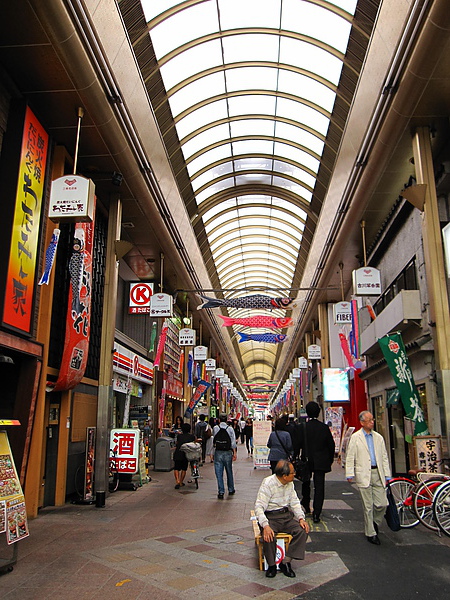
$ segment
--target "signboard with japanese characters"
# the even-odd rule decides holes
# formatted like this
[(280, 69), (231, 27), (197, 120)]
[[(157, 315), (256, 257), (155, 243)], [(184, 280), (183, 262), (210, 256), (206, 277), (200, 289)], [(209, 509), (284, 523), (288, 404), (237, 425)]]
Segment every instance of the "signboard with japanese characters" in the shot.
[(95, 202), (95, 185), (92, 180), (79, 175), (65, 175), (53, 181), (51, 187), (49, 209), (49, 218), (54, 221), (62, 221), (91, 222), (94, 216)]
[(208, 348), (205, 346), (195, 346), (194, 349), (194, 360), (197, 360), (202, 361), (207, 359), (208, 352)]
[(205, 361), (205, 367), (207, 371), (215, 371), (216, 369), (216, 360), (212, 358), (207, 358)]
[(150, 301), (150, 316), (155, 317), (173, 317), (173, 297), (170, 295), (161, 293), (152, 295)]
[(333, 307), (334, 323), (338, 325), (343, 324), (352, 324), (351, 303), (349, 302), (337, 302)]
[(196, 331), (193, 329), (188, 328), (184, 328), (179, 331), (179, 346), (194, 346), (196, 341)]
[(115, 470), (119, 473), (123, 473), (134, 474), (138, 472), (139, 456), (139, 430), (129, 429), (112, 429), (110, 437), (110, 451), (111, 459), (114, 463)]
[(151, 297), (152, 297), (154, 288), (153, 283), (138, 282), (130, 283), (129, 302), (129, 314), (150, 314), (150, 309)]
[(365, 296), (372, 295), (377, 296), (381, 294), (381, 275), (379, 270), (372, 267), (363, 267), (353, 271), (352, 275), (353, 283), (353, 294), (360, 296)]
[(304, 357), (299, 357), (299, 368), (302, 369), (307, 369), (308, 367), (308, 362), (306, 358)]
[(420, 471), (424, 471), (428, 473), (443, 473), (444, 469), (441, 444), (441, 439), (437, 436), (414, 436), (413, 441), (415, 450), (416, 462), (417, 466)]
[(320, 360), (322, 356), (321, 351), (321, 346), (313, 344), (309, 346), (308, 347), (308, 359), (311, 360)]

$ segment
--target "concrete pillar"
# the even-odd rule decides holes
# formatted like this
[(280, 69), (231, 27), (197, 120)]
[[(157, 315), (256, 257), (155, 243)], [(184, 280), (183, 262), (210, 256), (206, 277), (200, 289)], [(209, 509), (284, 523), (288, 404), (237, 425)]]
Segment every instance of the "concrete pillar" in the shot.
[(450, 318), (441, 229), (440, 225), (429, 128), (423, 127), (417, 129), (413, 139), (413, 149), (417, 184), (426, 184), (426, 193), (423, 214), (423, 240), (427, 281), (430, 303), (430, 315), (433, 325), (433, 332), (438, 388), (438, 395), (444, 408), (444, 415), (448, 437), (450, 430), (450, 353), (449, 349), (450, 331)]
[(94, 486), (95, 492), (107, 492), (108, 485), (109, 436), (111, 425), (112, 391), (112, 360), (114, 345), (116, 314), (118, 276), (119, 268), (118, 262), (115, 252), (115, 241), (120, 239), (120, 233), (122, 214), (122, 207), (119, 195), (113, 194), (110, 199), (107, 245), (102, 324), (101, 346), (99, 376), (97, 420), (95, 471)]

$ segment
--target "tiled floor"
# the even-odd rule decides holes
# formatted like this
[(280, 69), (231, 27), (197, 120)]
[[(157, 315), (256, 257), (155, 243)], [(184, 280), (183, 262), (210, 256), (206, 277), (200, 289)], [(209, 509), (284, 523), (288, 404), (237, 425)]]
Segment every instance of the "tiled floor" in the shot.
[[(350, 559), (365, 565), (368, 553), (379, 552), (366, 544), (362, 531), (362, 516), (356, 491), (345, 482), (342, 468), (337, 465), (327, 477), (328, 498), (325, 503), (322, 522), (313, 524), (305, 561), (294, 562), (295, 580), (279, 574), (273, 579), (267, 579), (259, 569), (250, 515), (260, 482), (270, 472), (253, 468), (253, 462), (239, 446), (239, 459), (234, 465), (237, 494), (218, 501), (213, 465), (208, 462), (202, 467), (198, 491), (192, 483), (175, 491), (173, 472), (151, 472), (152, 481), (135, 491), (119, 491), (108, 497), (104, 508), (68, 504), (64, 507), (44, 509), (30, 524), (30, 537), (19, 542), (18, 561), (13, 571), (0, 577), (0, 596), (1, 600), (86, 599), (168, 600), (177, 599), (233, 599), (288, 600), (305, 594), (315, 598), (335, 597), (322, 595), (320, 586), (348, 581)], [(393, 552), (400, 543), (421, 545), (423, 533), (414, 530), (391, 535), (385, 529), (382, 549), (386, 554), (385, 539)], [(441, 540), (431, 540), (435, 551), (441, 551)], [(10, 553), (12, 549), (0, 545), (0, 551)], [(373, 557), (376, 567), (379, 554)]]

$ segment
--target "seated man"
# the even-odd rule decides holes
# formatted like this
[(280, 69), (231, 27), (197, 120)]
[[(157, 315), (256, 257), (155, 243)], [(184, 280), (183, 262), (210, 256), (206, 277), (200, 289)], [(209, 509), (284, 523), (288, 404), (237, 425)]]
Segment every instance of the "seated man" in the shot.
[(277, 571), (276, 560), (276, 534), (284, 532), (293, 536), (288, 549), (288, 554), (280, 565), (280, 569), (286, 577), (295, 577), (295, 573), (291, 568), (291, 559), (304, 560), (305, 548), (309, 527), (305, 519), (305, 515), (294, 487), (293, 481), (295, 473), (293, 465), (287, 460), (280, 460), (276, 465), (274, 474), (265, 478), (262, 482), (258, 492), (255, 504), (255, 514), (262, 530), (264, 555), (269, 566), (266, 572), (266, 577), (272, 578), (276, 576)]

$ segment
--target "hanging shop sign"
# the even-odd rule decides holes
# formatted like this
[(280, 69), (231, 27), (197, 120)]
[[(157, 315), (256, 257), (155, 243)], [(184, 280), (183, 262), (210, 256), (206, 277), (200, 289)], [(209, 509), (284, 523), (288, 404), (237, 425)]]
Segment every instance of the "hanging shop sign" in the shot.
[(181, 380), (176, 377), (175, 373), (170, 366), (168, 373), (164, 373), (164, 386), (166, 391), (166, 395), (180, 400), (183, 396), (183, 384)]
[[(116, 342), (113, 355), (113, 371), (118, 374), (124, 375), (128, 379), (132, 378), (133, 379), (148, 384), (152, 384), (153, 380), (153, 367), (152, 363)], [(120, 388), (118, 391), (122, 391)]]
[(152, 295), (150, 301), (150, 316), (155, 317), (173, 317), (173, 297), (170, 295), (161, 293)]
[(51, 187), (49, 209), (49, 218), (54, 221), (59, 222), (75, 221), (78, 222), (90, 222), (94, 219), (95, 203), (95, 185), (92, 180), (79, 175), (65, 175), (53, 181)]
[(207, 371), (215, 371), (216, 369), (216, 360), (211, 358), (207, 358), (205, 361), (205, 367)]
[(87, 363), (89, 350), (90, 332), (92, 284), (92, 257), (94, 241), (94, 221), (87, 223), (76, 223), (74, 234), (73, 249), (69, 264), (71, 284), (69, 291), (64, 350), (58, 378), (55, 384), (48, 382), (47, 387), (49, 391), (60, 391), (73, 389), (83, 378)]
[[(407, 418), (414, 422), (414, 435), (429, 435), (428, 428), (421, 405), (420, 398), (414, 379), (403, 341), (400, 332), (382, 337), (378, 341), (390, 372), (399, 391), (405, 412)], [(412, 435), (405, 435), (405, 438), (408, 443), (412, 443)]]
[(114, 461), (114, 468), (119, 473), (125, 473), (132, 474), (137, 473), (138, 469), (139, 455), (139, 437), (140, 431), (132, 429), (112, 429), (110, 437), (110, 460)]
[(154, 283), (134, 282), (130, 283), (129, 300), (129, 314), (150, 314), (150, 308), (151, 298), (153, 294), (154, 287)]
[(215, 372), (215, 377), (219, 379), (224, 377), (225, 373), (223, 368), (217, 368)]
[(299, 368), (302, 369), (307, 369), (308, 367), (308, 360), (304, 357), (299, 357)]
[(203, 361), (207, 359), (208, 352), (208, 348), (205, 346), (195, 346), (194, 349), (194, 360), (196, 360)]
[(379, 270), (372, 267), (363, 267), (353, 271), (352, 275), (353, 283), (353, 292), (355, 295), (362, 296), (373, 295), (378, 296), (381, 292), (381, 274)]
[(308, 347), (307, 351), (308, 355), (308, 359), (311, 360), (320, 360), (322, 357), (321, 350), (321, 346), (313, 344), (309, 346)]
[(442, 451), (441, 438), (438, 436), (415, 436), (413, 439), (416, 459), (416, 463), (421, 471), (428, 473), (444, 473), (444, 468)]
[(352, 320), (351, 303), (349, 302), (339, 302), (334, 304), (333, 308), (334, 320), (334, 324), (340, 325), (345, 324), (351, 324)]
[(195, 346), (196, 338), (196, 331), (193, 329), (188, 328), (184, 328), (179, 331), (179, 345), (182, 346)]
[[(21, 146), (16, 149), (13, 143), (9, 145), (3, 143), (2, 159), (7, 161), (6, 173), (2, 181), (2, 194), (3, 200), (10, 193), (14, 201), (14, 211), (12, 215), (12, 228), (8, 262), (5, 266), (7, 272), (3, 302), (2, 325), (30, 336), (32, 325), (34, 293), (38, 260), (37, 255), (48, 150), (48, 135), (29, 107), (26, 107), (17, 118), (16, 128), (20, 130)], [(7, 149), (11, 148), (9, 155)]]
[(292, 377), (295, 379), (299, 379), (301, 375), (301, 369), (299, 368), (294, 368), (292, 372)]

